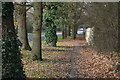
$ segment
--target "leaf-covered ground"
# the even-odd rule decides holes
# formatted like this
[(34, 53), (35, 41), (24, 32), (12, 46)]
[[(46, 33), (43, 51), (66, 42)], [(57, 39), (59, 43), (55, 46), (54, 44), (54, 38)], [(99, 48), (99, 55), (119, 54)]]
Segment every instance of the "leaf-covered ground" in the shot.
[[(116, 66), (118, 63), (118, 57), (117, 53), (108, 53), (112, 55), (105, 54), (107, 55), (102, 55), (106, 53), (98, 53), (89, 47), (85, 41), (86, 40), (81, 40), (82, 37), (78, 35), (76, 40), (66, 39), (62, 40), (60, 36), (59, 40), (57, 44), (57, 47), (45, 47), (43, 43), (42, 47), (43, 49), (42, 48), (43, 57), (43, 61), (32, 61), (30, 58), (31, 51), (22, 51), (23, 57), (22, 61), (23, 61), (25, 73), (28, 78), (97, 78), (118, 78), (118, 74)], [(42, 42), (44, 43), (44, 41)]]

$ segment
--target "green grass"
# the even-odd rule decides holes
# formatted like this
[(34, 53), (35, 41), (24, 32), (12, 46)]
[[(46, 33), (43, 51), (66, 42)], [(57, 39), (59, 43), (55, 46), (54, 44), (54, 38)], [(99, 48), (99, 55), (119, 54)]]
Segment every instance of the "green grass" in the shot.
[[(62, 39), (62, 35), (58, 35), (58, 39)], [(45, 40), (45, 38), (42, 38), (42, 44), (44, 44)], [(32, 47), (33, 41), (32, 41), (28, 43), (30, 44), (29, 45)]]
[[(45, 34), (45, 30), (41, 32), (43, 33), (44, 34)], [(61, 31), (56, 31), (59, 32), (63, 32)]]
[(33, 33), (29, 33), (27, 34), (31, 34)]
[(30, 47), (32, 47), (33, 42), (31, 42), (33, 41), (29, 42)]
[(62, 39), (62, 35), (58, 35), (58, 39)]

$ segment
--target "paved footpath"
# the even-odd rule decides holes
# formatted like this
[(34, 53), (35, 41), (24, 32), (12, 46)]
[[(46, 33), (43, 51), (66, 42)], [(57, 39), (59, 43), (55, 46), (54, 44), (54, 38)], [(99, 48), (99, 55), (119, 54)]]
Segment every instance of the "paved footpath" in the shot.
[(76, 66), (77, 66), (75, 63), (75, 62), (77, 58), (77, 51), (80, 46), (78, 45), (79, 46), (75, 46), (74, 49), (73, 53), (71, 53), (71, 70), (70, 75), (71, 73), (71, 78), (74, 78), (78, 76), (76, 76), (77, 72)]
[(80, 57), (78, 51), (79, 50), (84, 48), (80, 45), (83, 43), (78, 43), (78, 45), (74, 47), (74, 51), (75, 52), (71, 53), (71, 70), (70, 75), (71, 73), (71, 78), (80, 78), (82, 76), (89, 76), (86, 74), (84, 74), (78, 71), (77, 69), (79, 65), (77, 63), (76, 65), (76, 60), (78, 60), (79, 58), (79, 61), (81, 57), (81, 62), (82, 60), (82, 56)]
[(63, 54), (62, 53), (61, 58), (58, 59), (53, 63), (56, 71), (60, 72), (59, 73), (57, 77), (60, 78), (81, 78), (81, 76), (87, 76), (87, 75), (82, 73), (79, 71), (78, 70), (79, 64), (75, 63), (79, 60), (83, 61), (85, 59), (81, 57), (83, 56), (80, 57), (79, 54), (81, 53), (77, 52), (81, 49), (83, 49), (82, 45), (85, 44), (83, 39), (82, 41), (78, 39), (80, 39), (80, 37), (79, 37), (75, 40), (77, 41), (69, 41), (68, 39), (69, 46), (67, 46), (69, 50), (66, 52), (65, 50), (65, 54)]

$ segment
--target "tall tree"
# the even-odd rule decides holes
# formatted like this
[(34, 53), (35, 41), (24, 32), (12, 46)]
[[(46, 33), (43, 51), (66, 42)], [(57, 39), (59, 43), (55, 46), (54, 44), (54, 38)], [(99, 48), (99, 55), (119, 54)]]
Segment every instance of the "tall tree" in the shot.
[(73, 41), (76, 37), (76, 32), (75, 28), (76, 30), (75, 25), (73, 25), (72, 28), (72, 32), (71, 39), (73, 39)]
[(11, 2), (3, 2), (2, 5), (2, 77), (3, 79), (7, 78), (11, 78), (15, 79), (20, 78), (18, 79), (23, 78), (25, 78), (25, 73), (24, 75), (23, 67), (21, 59), (21, 55), (19, 47), (20, 43), (19, 45), (19, 39), (18, 41), (17, 36), (15, 32), (15, 29), (13, 21), (13, 3)]
[(17, 2), (15, 6), (15, 14), (17, 19), (18, 25), (18, 35), (20, 40), (22, 44), (22, 49), (29, 50), (31, 50), (31, 48), (28, 42), (28, 38), (26, 24), (26, 5), (25, 7), (26, 3), (27, 2)]
[[(120, 2), (119, 0), (118, 7), (118, 36), (119, 40), (118, 45), (118, 51), (116, 52), (120, 52)], [(119, 66), (119, 71), (120, 69), (120, 64)], [(120, 58), (120, 55), (119, 56)]]
[(64, 25), (64, 29), (65, 27), (64, 32), (64, 37), (67, 38), (67, 27), (68, 26)]
[(65, 23), (62, 27), (62, 39), (68, 38), (67, 37), (67, 26), (66, 28)]
[[(0, 67), (2, 67), (2, 2), (0, 2)], [(0, 74), (2, 74), (2, 70), (0, 70)], [(0, 75), (0, 80), (2, 77), (2, 75)]]
[(42, 2), (35, 2), (33, 3), (34, 13), (34, 17), (33, 30), (33, 41), (32, 52), (31, 56), (33, 60), (42, 60), (42, 51), (41, 47), (42, 49), (41, 44), (41, 37), (42, 23)]
[(64, 30), (65, 32), (64, 28), (64, 25), (62, 25), (62, 38), (63, 40), (65, 38), (64, 33), (65, 35)]
[(67, 31), (67, 35), (70, 36), (71, 36), (71, 26), (69, 24), (68, 26), (67, 29), (68, 27)]
[(56, 26), (55, 21), (57, 18), (57, 8), (59, 4), (60, 3), (51, 2), (47, 2), (43, 5), (45, 5), (45, 9), (43, 19), (44, 19), (44, 23), (46, 27), (45, 38), (45, 44), (48, 46), (52, 46), (56, 47), (57, 39), (56, 30)]
[[(74, 39), (76, 38), (76, 35), (78, 27), (77, 26), (80, 22), (80, 17), (82, 10), (81, 12), (83, 5), (83, 3), (77, 3), (71, 2), (73, 3), (62, 3), (62, 4), (59, 9), (60, 9), (60, 20), (58, 21), (62, 20), (60, 24), (71, 25), (71, 28), (71, 29), (70, 28), (70, 27), (66, 26), (64, 30), (65, 30), (64, 36), (66, 36), (66, 31), (69, 36), (70, 36), (70, 31), (72, 29), (73, 29), (72, 32), (71, 36), (72, 34), (71, 38)], [(62, 28), (63, 30), (63, 27)], [(66, 29), (67, 28), (69, 29)]]
[(61, 3), (59, 9), (58, 7), (59, 11), (59, 25), (64, 25), (60, 28), (62, 28), (62, 39), (67, 38), (67, 26), (69, 22), (68, 17), (68, 12), (67, 14), (68, 10), (67, 11), (68, 7), (68, 3)]
[[(118, 47), (117, 52), (120, 53), (120, 0), (118, 3)], [(117, 68), (120, 73), (120, 65), (119, 63)], [(120, 58), (120, 55), (117, 56)]]

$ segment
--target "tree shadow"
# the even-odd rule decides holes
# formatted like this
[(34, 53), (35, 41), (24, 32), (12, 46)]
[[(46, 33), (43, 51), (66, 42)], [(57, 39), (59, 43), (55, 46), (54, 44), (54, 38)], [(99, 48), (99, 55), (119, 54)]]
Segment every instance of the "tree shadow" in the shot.
[(86, 49), (90, 46), (80, 46), (78, 47), (82, 49)]
[[(59, 49), (51, 49), (45, 48), (47, 49), (43, 49), (43, 51), (52, 51), (65, 52), (71, 52), (73, 50), (69, 50)], [(70, 48), (74, 48), (74, 46), (57, 46), (57, 48), (65, 48), (69, 49)]]
[(66, 49), (70, 48), (74, 48), (76, 46), (56, 46), (59, 48), (68, 48)]
[[(51, 62), (52, 60), (53, 66), (55, 69), (56, 70), (60, 72), (64, 71), (64, 73), (71, 74), (70, 71), (71, 73), (71, 69), (68, 64), (72, 65), (71, 64), (72, 60), (71, 57), (74, 57), (70, 55), (75, 52), (74, 51), (74, 50), (69, 50), (55, 49), (51, 49), (47, 48), (42, 51), (53, 51), (64, 52), (68, 52), (66, 53), (65, 54), (63, 57), (60, 57), (56, 59), (49, 59), (45, 58), (44, 57), (43, 62)], [(25, 80), (82, 80), (79, 78), (70, 78), (70, 76), (65, 76), (69, 78), (59, 78), (61, 79), (55, 78), (50, 77), (52, 78), (28, 78)], [(69, 49), (70, 48), (74, 48), (75, 50), (75, 47), (79, 48), (76, 50), (81, 49), (85, 49), (89, 47), (87, 46), (82, 46), (78, 45), (78, 46), (56, 46), (59, 48), (65, 48)], [(86, 74), (82, 74), (80, 75), (84, 75)]]
[(68, 50), (56, 49), (45, 49), (42, 51), (53, 51), (64, 52), (69, 52), (73, 50)]
[[(84, 78), (28, 78), (25, 80), (84, 80)], [(88, 79), (91, 80), (93, 79)]]

